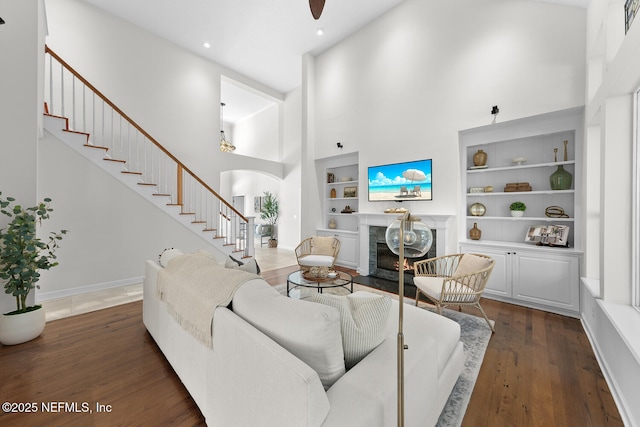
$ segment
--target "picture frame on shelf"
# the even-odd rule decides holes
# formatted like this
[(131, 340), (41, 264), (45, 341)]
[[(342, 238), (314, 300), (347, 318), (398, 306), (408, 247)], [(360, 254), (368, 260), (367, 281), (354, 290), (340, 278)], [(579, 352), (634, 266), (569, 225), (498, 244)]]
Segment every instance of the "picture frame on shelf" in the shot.
[(334, 173), (327, 173), (327, 183), (334, 183), (335, 181), (335, 177)]
[(352, 186), (348, 187), (344, 187), (343, 192), (343, 197), (346, 198), (353, 198), (357, 197), (357, 186)]
[(563, 246), (568, 246), (570, 227), (566, 225), (535, 225), (529, 227), (525, 238), (525, 242), (529, 242), (536, 243), (536, 245)]

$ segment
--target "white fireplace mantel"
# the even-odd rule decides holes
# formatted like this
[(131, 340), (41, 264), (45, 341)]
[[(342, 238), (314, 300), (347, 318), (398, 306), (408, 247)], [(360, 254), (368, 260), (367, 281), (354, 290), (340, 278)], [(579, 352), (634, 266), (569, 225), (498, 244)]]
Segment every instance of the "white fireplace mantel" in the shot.
[[(403, 214), (397, 213), (355, 213), (358, 217), (359, 227), (359, 265), (358, 270), (359, 274), (365, 276), (369, 275), (369, 226), (381, 226), (386, 227), (394, 220)], [(430, 228), (436, 230), (436, 255), (440, 256), (451, 253), (455, 253), (455, 239), (451, 239), (452, 233), (455, 229), (454, 219), (456, 215), (430, 214), (415, 212), (411, 212), (412, 216), (421, 218), (424, 223)], [(450, 239), (454, 241), (453, 245), (449, 243)]]

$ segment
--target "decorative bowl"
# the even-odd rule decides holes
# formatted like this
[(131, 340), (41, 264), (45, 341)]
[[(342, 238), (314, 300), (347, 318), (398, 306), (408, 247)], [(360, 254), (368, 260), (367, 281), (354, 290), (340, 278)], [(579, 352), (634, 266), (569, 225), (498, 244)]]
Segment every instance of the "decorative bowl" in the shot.
[(517, 157), (512, 159), (512, 163), (514, 163), (516, 165), (521, 165), (521, 164), (526, 162), (527, 160), (526, 158), (522, 157)]

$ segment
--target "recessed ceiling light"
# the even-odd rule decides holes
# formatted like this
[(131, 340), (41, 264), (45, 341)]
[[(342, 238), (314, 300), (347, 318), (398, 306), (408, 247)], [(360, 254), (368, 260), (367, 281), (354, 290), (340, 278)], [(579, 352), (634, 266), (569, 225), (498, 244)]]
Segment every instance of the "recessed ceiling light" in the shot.
[(316, 30), (316, 34), (319, 36), (320, 36), (324, 35), (324, 31), (323, 28), (319, 28)]
[(204, 42), (203, 45), (203, 47), (208, 49), (212, 47), (211, 46), (209, 42)]

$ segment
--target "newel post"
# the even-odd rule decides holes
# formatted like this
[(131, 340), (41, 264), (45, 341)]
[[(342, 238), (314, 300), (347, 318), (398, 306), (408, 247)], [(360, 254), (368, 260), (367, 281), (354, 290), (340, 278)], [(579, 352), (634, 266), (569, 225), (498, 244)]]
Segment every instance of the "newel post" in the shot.
[(183, 204), (183, 166), (179, 163), (178, 162), (177, 169), (177, 204), (182, 206)]

